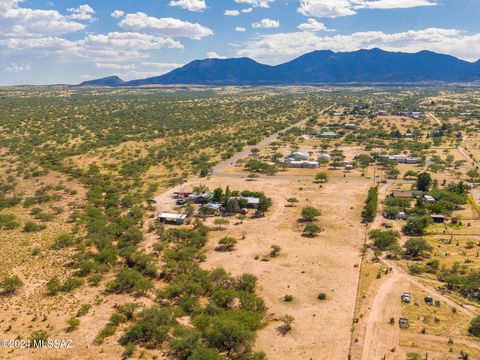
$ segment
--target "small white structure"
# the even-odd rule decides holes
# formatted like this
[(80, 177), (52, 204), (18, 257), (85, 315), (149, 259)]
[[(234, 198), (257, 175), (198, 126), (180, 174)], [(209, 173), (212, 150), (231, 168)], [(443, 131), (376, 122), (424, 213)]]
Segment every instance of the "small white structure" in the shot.
[(420, 158), (416, 157), (409, 157), (405, 155), (400, 154), (398, 155), (379, 155), (379, 157), (385, 158), (395, 161), (400, 164), (418, 164), (421, 160)]
[(328, 153), (324, 153), (320, 155), (319, 154), (318, 160), (321, 161), (330, 161), (331, 159), (331, 155), (327, 154)]
[(160, 222), (167, 223), (173, 223), (177, 225), (183, 225), (188, 215), (184, 214), (164, 213), (163, 213), (158, 214), (158, 219)]
[(247, 206), (250, 207), (257, 208), (260, 202), (260, 198), (254, 197), (246, 197), (240, 196), (238, 197), (232, 197), (229, 199), (240, 200), (246, 200), (247, 202)]
[(310, 156), (309, 153), (301, 152), (293, 152), (289, 157), (294, 159), (297, 160), (308, 160)]
[(424, 199), (428, 202), (431, 203), (435, 203), (436, 201), (436, 200), (433, 196), (429, 195), (424, 195)]
[(343, 126), (347, 129), (352, 129), (350, 130), (356, 129), (356, 125), (352, 123), (347, 123)]
[(319, 162), (315, 161), (301, 161), (289, 160), (291, 161), (286, 161), (286, 163), (289, 167), (294, 168), (318, 168), (319, 166)]

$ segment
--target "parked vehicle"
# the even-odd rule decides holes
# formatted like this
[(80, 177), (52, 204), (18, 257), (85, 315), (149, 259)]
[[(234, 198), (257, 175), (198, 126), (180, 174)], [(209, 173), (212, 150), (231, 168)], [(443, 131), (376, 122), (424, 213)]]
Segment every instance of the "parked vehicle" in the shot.
[(402, 301), (405, 303), (410, 303), (411, 299), (411, 297), (410, 293), (406, 292), (404, 292), (401, 296)]

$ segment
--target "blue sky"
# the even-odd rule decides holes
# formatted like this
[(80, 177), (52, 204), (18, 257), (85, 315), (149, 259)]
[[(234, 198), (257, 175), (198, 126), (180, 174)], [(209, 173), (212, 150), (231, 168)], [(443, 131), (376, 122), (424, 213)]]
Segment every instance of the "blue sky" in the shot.
[(231, 57), (248, 56), (262, 63), (277, 64), (314, 50), (325, 49), (344, 51), (378, 47), (388, 50), (413, 52), (425, 49), (450, 54), (473, 62), (480, 58), (480, 1), (476, 0), (61, 0), (0, 0), (0, 85), (71, 83), (115, 74), (127, 80), (162, 74), (196, 59), (211, 57)]

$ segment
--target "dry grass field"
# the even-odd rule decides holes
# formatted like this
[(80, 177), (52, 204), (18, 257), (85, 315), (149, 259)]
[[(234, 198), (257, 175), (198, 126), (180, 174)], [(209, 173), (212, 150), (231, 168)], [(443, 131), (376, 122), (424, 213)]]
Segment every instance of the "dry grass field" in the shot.
[[(455, 359), (465, 352), (470, 360), (480, 358), (480, 341), (468, 332), (472, 319), (480, 314), (480, 305), (461, 285), (444, 282), (444, 276), (466, 277), (480, 270), (480, 203), (471, 172), (480, 158), (478, 139), (478, 91), (460, 89), (304, 88), (198, 88), (192, 89), (46, 89), (40, 88), (3, 90), (0, 105), (0, 205), (0, 279), (3, 291), (0, 297), (0, 339), (25, 340), (37, 337), (73, 340), (71, 349), (0, 349), (1, 359), (204, 359), (279, 360), (302, 359), (414, 360), (418, 358)], [(420, 173), (430, 174), (429, 192), (443, 199), (434, 207), (414, 198), (405, 211), (414, 218), (441, 212), (446, 216), (446, 224), (428, 224), (421, 235), (407, 234), (404, 221), (384, 217), (389, 196), (394, 189), (416, 189)], [(200, 204), (177, 205), (173, 192), (223, 189), (222, 207), (228, 206), (227, 190), (261, 193), (272, 203), (264, 213), (250, 209), (245, 217), (238, 214), (241, 210), (206, 216)], [(295, 151), (307, 152), (311, 161), (328, 152), (332, 158), (313, 169), (285, 168), (284, 157)], [(370, 230), (399, 231), (397, 257), (368, 238)], [(155, 219), (159, 211), (188, 214), (186, 226), (162, 225)], [(424, 257), (405, 254), (408, 240), (423, 238), (431, 248)], [(365, 220), (367, 194), (378, 185), (378, 204), (371, 220)], [(400, 164), (382, 159), (379, 154), (418, 156), (418, 164)], [(316, 220), (302, 222), (302, 211), (307, 205), (321, 211)], [(449, 185), (461, 183), (474, 186), (455, 198)], [(11, 292), (4, 281), (17, 276), (22, 283)], [(440, 301), (440, 308), (423, 302), (426, 295)], [(409, 318), (409, 329), (399, 329), (398, 318)], [(226, 237), (238, 241), (228, 248), (219, 245)], [(413, 301), (402, 304), (401, 293), (410, 292)], [(128, 313), (121, 305), (133, 303), (139, 308)], [(339, 136), (328, 138), (320, 133), (333, 130)], [(313, 235), (306, 232), (307, 225), (318, 225)], [(423, 112), (419, 119), (407, 115), (416, 110)], [(53, 278), (59, 281), (58, 289), (51, 291)], [(195, 357), (201, 351), (210, 352), (210, 357)], [(326, 180), (314, 181), (320, 171)]]

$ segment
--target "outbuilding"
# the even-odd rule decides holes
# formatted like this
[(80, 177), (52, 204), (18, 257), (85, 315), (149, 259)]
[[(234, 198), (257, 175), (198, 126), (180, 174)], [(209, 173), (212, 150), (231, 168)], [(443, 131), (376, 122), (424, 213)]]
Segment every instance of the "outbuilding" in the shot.
[(293, 152), (289, 157), (294, 159), (297, 160), (308, 160), (310, 155), (308, 154), (310, 153), (302, 152)]
[(158, 220), (163, 223), (168, 223), (173, 224), (180, 225), (184, 224), (187, 217), (187, 215), (185, 214), (164, 213), (163, 213), (158, 214)]
[(429, 195), (424, 195), (424, 199), (428, 202), (431, 203), (435, 203), (436, 201), (436, 200), (433, 196)]
[(440, 215), (433, 214), (431, 215), (431, 219), (432, 219), (434, 223), (436, 223), (440, 224), (445, 222), (445, 217), (444, 215)]

